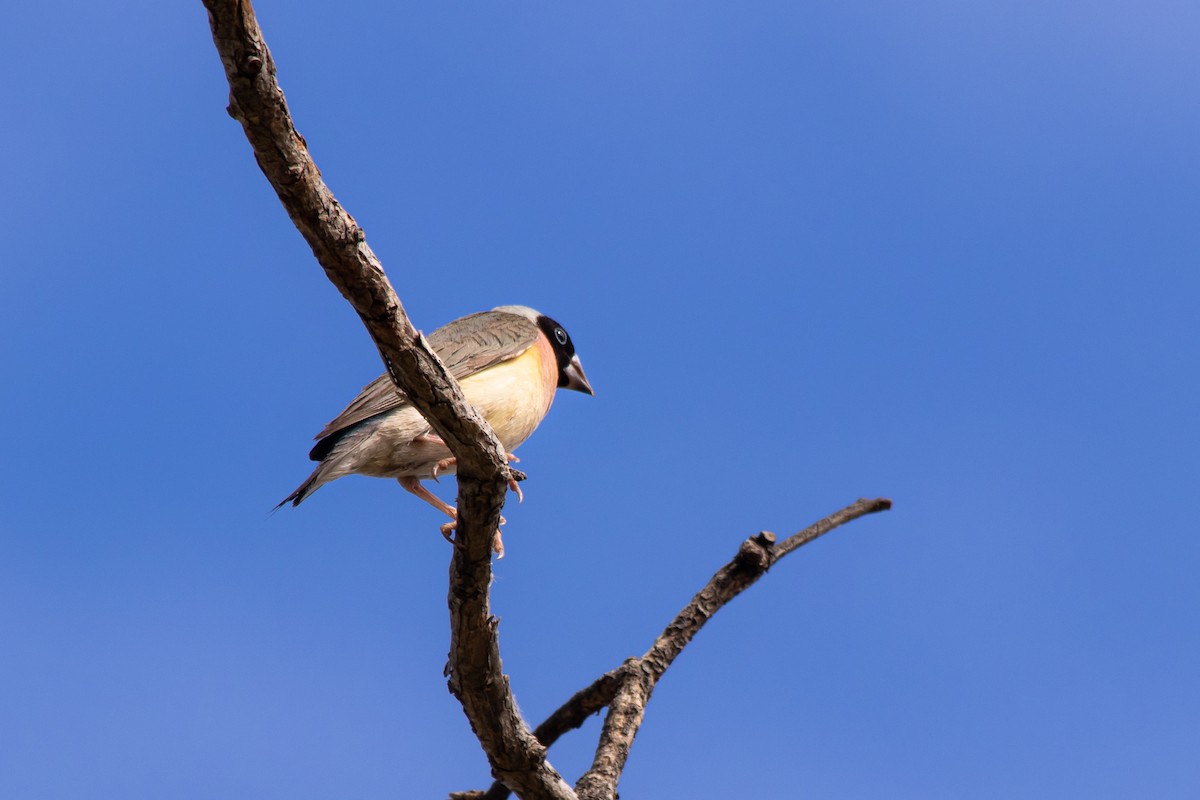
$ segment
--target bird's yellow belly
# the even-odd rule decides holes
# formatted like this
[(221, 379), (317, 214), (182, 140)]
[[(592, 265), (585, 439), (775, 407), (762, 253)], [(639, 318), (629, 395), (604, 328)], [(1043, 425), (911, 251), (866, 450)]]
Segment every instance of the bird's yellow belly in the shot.
[(479, 409), (493, 429), (506, 451), (511, 452), (531, 435), (550, 408), (557, 383), (557, 370), (551, 354), (548, 358), (537, 344), (518, 357), (463, 379), (460, 384), (467, 399)]

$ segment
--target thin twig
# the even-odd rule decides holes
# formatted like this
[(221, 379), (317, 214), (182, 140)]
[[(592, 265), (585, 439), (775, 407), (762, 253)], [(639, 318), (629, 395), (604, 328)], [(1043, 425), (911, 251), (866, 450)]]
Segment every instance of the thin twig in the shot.
[(205, 0), (213, 36), (230, 88), (229, 113), (241, 123), (260, 167), (329, 278), (357, 312), (376, 343), (389, 374), (446, 443), (457, 459), (459, 516), (450, 579), (451, 644), (449, 681), (490, 761), (495, 775), (527, 798), (570, 798), (574, 794), (545, 759), (545, 751), (522, 721), (500, 663), (495, 621), (490, 614), (487, 595), (491, 579), (491, 541), (499, 523), (509, 474), (503, 451), (489, 426), (462, 395), (460, 389), (410, 323), (376, 256), (366, 244), (364, 233), (326, 187), (302, 137), (296, 130), (276, 78), (276, 66), (262, 36), (250, 0)]
[(715, 613), (764, 575), (772, 565), (782, 557), (841, 525), (865, 515), (889, 509), (892, 501), (886, 499), (860, 500), (795, 534), (776, 547), (774, 534), (762, 532), (744, 541), (731, 561), (720, 569), (665, 629), (648, 651), (624, 672), (625, 678), (610, 707), (604, 723), (592, 767), (577, 781), (576, 788), (580, 800), (611, 800), (616, 797), (616, 786), (644, 715), (646, 705), (658, 681), (678, 655)]

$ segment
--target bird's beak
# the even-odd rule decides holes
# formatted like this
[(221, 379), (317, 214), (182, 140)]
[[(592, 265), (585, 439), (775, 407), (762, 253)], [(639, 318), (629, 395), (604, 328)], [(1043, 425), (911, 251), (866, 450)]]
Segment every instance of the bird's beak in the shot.
[(565, 384), (563, 384), (563, 388), (569, 389), (585, 393), (594, 396), (594, 391), (588, 381), (584, 372), (580, 361), (577, 355), (574, 355), (568, 365), (563, 371), (567, 379)]

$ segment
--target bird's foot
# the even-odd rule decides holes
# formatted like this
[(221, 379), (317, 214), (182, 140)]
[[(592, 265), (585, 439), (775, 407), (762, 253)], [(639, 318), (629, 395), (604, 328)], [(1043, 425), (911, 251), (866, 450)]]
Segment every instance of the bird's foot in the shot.
[[(439, 461), (433, 466), (431, 478), (436, 482), (440, 482), (439, 478), (439, 474), (443, 471), (451, 467), (456, 466), (457, 461), (453, 456)], [(508, 481), (509, 489), (516, 494), (519, 503), (523, 503), (523, 493), (516, 478), (510, 477)], [(517, 463), (521, 460), (515, 455), (508, 453), (505, 458), (512, 463)]]
[(435, 481), (439, 481), (439, 473), (456, 465), (457, 461), (453, 456), (439, 461), (432, 467), (432, 477)]
[[(440, 525), (440, 531), (444, 537), (448, 542), (455, 543), (456, 539), (453, 535), (456, 531), (457, 519)], [(504, 558), (504, 549), (501, 536), (501, 532), (498, 528), (493, 536), (492, 549), (498, 559)], [(506, 519), (501, 515), (499, 524), (502, 525), (506, 524)]]
[[(519, 485), (517, 478), (510, 477), (508, 481), (509, 489), (514, 492), (517, 496), (519, 504), (523, 502), (523, 493)], [(512, 453), (506, 453), (506, 459), (511, 463), (519, 463), (520, 459)]]

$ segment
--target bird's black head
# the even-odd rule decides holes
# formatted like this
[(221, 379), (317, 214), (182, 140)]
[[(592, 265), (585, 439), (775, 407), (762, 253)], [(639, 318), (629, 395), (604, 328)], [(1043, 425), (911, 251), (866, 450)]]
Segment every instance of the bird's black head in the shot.
[(560, 324), (547, 316), (539, 314), (536, 321), (539, 328), (549, 341), (555, 354), (559, 373), (558, 386), (594, 395), (594, 391), (587, 380), (571, 338)]

